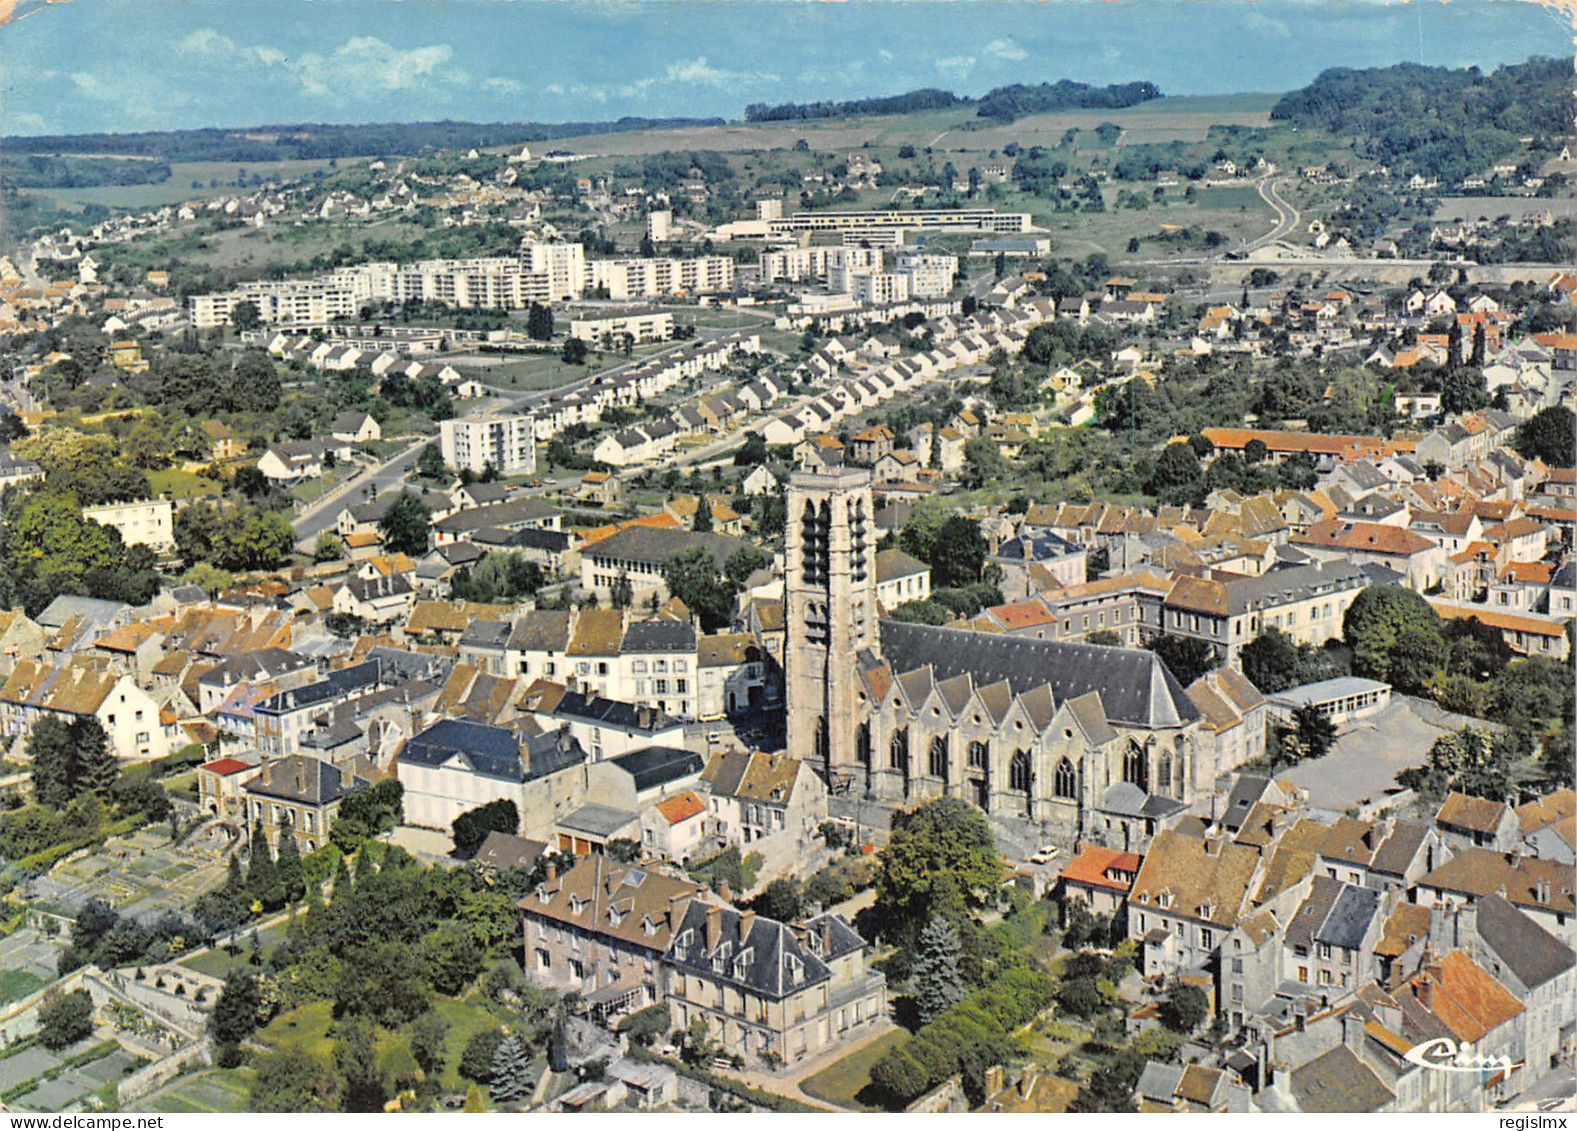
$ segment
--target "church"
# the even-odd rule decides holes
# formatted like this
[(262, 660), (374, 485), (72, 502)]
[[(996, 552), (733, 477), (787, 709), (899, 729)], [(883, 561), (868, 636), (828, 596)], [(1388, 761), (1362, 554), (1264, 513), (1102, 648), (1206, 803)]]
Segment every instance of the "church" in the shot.
[(1188, 693), (1152, 651), (1051, 641), (879, 618), (875, 572), (876, 532), (869, 473), (853, 468), (793, 475), (788, 493), (785, 676), (788, 752), (817, 768), (833, 794), (858, 796), (901, 808), (944, 795), (963, 798), (1001, 821), (1056, 842), (1081, 841), (1141, 852), (1155, 832), (1214, 791), (1217, 776), (1234, 767), (1217, 764), (1217, 746)]

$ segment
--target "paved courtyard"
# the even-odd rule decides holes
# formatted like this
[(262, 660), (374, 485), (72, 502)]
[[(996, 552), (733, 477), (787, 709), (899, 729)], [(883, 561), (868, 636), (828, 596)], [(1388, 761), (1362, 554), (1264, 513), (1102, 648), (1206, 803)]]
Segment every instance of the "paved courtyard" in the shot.
[(1395, 775), (1408, 768), (1425, 764), (1430, 748), (1439, 737), (1465, 726), (1496, 729), (1494, 724), (1444, 711), (1433, 703), (1398, 695), (1378, 714), (1349, 724), (1325, 758), (1299, 764), (1277, 775), (1308, 791), (1310, 806), (1340, 813), (1355, 807), (1382, 806), (1387, 795), (1397, 790)]

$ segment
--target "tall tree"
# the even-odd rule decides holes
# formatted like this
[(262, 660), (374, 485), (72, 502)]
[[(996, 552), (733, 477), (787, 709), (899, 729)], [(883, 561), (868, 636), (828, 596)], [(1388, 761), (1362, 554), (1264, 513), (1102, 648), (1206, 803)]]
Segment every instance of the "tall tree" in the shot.
[(298, 902), (306, 896), (306, 874), (293, 831), (288, 828), (281, 828), (275, 868), (280, 895), (286, 903)]
[(401, 492), (386, 508), (378, 523), (380, 531), (384, 535), (386, 550), (419, 557), (428, 551), (432, 513), (418, 496), (409, 492)]
[(248, 855), (247, 888), (249, 896), (263, 904), (265, 908), (278, 905), (280, 901), (278, 877), (275, 860), (262, 825), (258, 823), (253, 825)]
[(519, 1035), (511, 1034), (500, 1043), (495, 1053), (491, 1068), (490, 1093), (493, 1100), (499, 1103), (511, 1103), (523, 1100), (530, 1096), (534, 1085), (530, 1069), (531, 1060), (529, 1047)]
[(1344, 615), (1343, 633), (1345, 642), (1353, 651), (1354, 674), (1394, 683), (1400, 675), (1407, 684), (1396, 683), (1400, 691), (1416, 691), (1432, 672), (1424, 669), (1443, 666), (1450, 655), (1439, 616), (1421, 595), (1397, 585), (1370, 586), (1359, 593)]
[(943, 917), (933, 915), (919, 937), (917, 954), (911, 971), (911, 981), (915, 988), (915, 998), (920, 1022), (925, 1025), (960, 1000), (965, 995), (965, 986), (957, 964), (961, 943), (957, 929)]

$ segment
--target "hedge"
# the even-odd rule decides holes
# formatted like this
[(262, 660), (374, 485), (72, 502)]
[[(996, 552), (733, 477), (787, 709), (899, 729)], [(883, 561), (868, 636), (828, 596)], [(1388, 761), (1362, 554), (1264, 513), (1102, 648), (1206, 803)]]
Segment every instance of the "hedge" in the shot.
[(1012, 1033), (1033, 1019), (1052, 1002), (1057, 980), (1046, 972), (1030, 965), (1006, 970), (993, 983), (974, 992), (919, 1029), (913, 1039), (888, 1051), (872, 1068), (871, 1080), (896, 1101), (908, 1102), (956, 1074), (977, 1066), (985, 1053), (993, 1057), (1008, 1052)]

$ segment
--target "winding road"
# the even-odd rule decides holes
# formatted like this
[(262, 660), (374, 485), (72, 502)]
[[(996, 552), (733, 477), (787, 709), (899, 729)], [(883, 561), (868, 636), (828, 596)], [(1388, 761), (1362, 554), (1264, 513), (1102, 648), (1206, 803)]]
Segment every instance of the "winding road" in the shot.
[(1287, 237), (1297, 225), (1299, 220), (1299, 213), (1277, 193), (1277, 180), (1266, 176), (1260, 180), (1256, 186), (1260, 195), (1277, 213), (1278, 221), (1275, 227), (1267, 234), (1252, 242), (1245, 244), (1243, 250), (1250, 252)]

